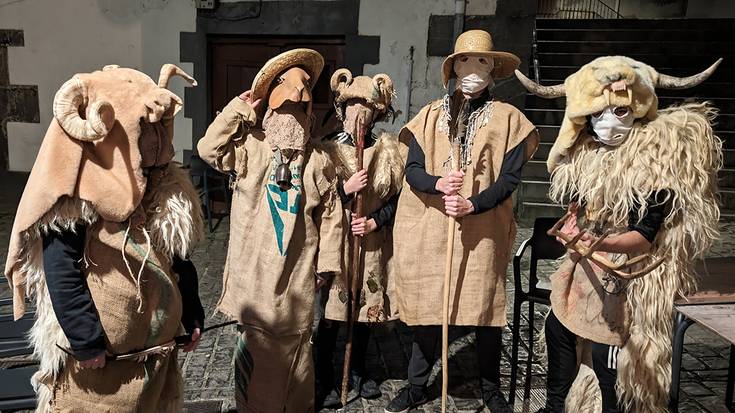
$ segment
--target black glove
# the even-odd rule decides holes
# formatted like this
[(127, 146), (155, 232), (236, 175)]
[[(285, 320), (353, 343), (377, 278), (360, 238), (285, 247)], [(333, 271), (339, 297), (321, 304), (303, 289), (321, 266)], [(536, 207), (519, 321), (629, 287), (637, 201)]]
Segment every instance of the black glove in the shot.
[(179, 276), (178, 286), (182, 299), (182, 316), (181, 321), (187, 333), (190, 334), (197, 328), (203, 329), (204, 325), (205, 313), (199, 297), (198, 288), (198, 277), (196, 269), (193, 263), (189, 260), (185, 260), (175, 257), (173, 261), (172, 268)]

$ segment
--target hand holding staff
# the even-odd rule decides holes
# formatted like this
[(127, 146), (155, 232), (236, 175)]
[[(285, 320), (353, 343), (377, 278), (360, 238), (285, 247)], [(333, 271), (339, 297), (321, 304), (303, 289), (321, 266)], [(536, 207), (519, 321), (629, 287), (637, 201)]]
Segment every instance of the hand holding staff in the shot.
[[(353, 325), (357, 320), (359, 312), (361, 287), (363, 283), (362, 274), (360, 270), (361, 265), (361, 253), (360, 249), (362, 237), (353, 235), (350, 266), (347, 282), (350, 287), (350, 292), (348, 296), (347, 339), (344, 358), (341, 397), (341, 402), (343, 406), (347, 404), (349, 386), (350, 367), (353, 339)], [(356, 165), (356, 170), (360, 172), (363, 168), (364, 138), (366, 131), (366, 126), (367, 120), (363, 117), (359, 116), (357, 120), (357, 132), (355, 137)], [(353, 216), (358, 218), (363, 216), (363, 202), (361, 190), (356, 194), (352, 204), (353, 210)]]
[[(449, 315), (449, 304), (452, 264), (453, 258), (456, 218), (449, 218), (447, 232), (447, 251), (445, 263), (445, 274), (443, 284), (442, 331), (442, 390), (441, 399), (442, 413), (446, 413), (446, 407), (448, 388), (448, 337)], [(460, 171), (461, 157), (460, 146), (464, 138), (465, 132), (465, 123), (469, 102), (466, 98), (460, 101), (456, 99), (457, 103), (453, 104), (450, 110), (450, 118), (452, 123), (450, 127), (449, 136), (451, 155), (451, 169), (454, 173)]]

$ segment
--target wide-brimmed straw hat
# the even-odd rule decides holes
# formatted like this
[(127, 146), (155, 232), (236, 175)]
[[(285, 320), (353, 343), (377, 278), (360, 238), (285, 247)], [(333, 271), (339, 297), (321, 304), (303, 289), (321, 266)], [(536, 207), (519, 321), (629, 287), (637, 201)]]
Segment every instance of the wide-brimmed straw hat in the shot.
[(284, 52), (268, 60), (255, 76), (251, 87), (253, 100), (266, 97), (272, 83), (275, 78), (288, 69), (295, 67), (299, 67), (305, 70), (310, 76), (312, 86), (315, 84), (324, 66), (324, 59), (317, 51), (306, 48), (299, 48)]
[(492, 79), (501, 79), (511, 76), (520, 64), (520, 58), (510, 52), (493, 51), (493, 42), (490, 33), (483, 30), (470, 30), (460, 34), (455, 43), (454, 53), (450, 55), (444, 60), (442, 70), (444, 87), (447, 87), (449, 79), (454, 77), (453, 65), (455, 57), (461, 54), (476, 56), (485, 56), (494, 60), (494, 68), (491, 73)]

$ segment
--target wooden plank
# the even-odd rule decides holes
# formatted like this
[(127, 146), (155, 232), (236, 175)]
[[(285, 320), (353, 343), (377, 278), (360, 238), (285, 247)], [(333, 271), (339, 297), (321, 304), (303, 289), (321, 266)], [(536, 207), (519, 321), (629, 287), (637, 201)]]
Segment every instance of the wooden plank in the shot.
[(698, 305), (676, 306), (677, 310), (689, 318), (695, 321), (731, 343), (735, 344), (735, 304), (713, 304), (711, 305)]

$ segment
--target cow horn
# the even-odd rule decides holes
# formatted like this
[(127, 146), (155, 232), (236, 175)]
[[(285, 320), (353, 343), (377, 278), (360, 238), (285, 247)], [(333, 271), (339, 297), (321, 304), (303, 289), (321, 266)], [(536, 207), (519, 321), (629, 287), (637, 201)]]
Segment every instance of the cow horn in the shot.
[(113, 127), (115, 120), (115, 113), (112, 105), (108, 102), (100, 100), (93, 102), (88, 111), (87, 120), (80, 117), (79, 108), (85, 104), (86, 95), (83, 81), (75, 77), (63, 84), (54, 97), (53, 106), (53, 114), (65, 132), (77, 139), (83, 141), (94, 141), (104, 138)]
[(723, 59), (719, 58), (715, 63), (705, 70), (697, 74), (686, 77), (677, 77), (664, 74), (659, 74), (659, 75), (656, 87), (664, 89), (684, 89), (694, 87), (698, 85), (710, 77), (717, 68)]
[(518, 70), (515, 70), (515, 75), (527, 90), (540, 97), (551, 99), (565, 96), (565, 86), (563, 83), (552, 86), (543, 86), (531, 80)]
[(342, 83), (349, 85), (352, 81), (353, 77), (351, 71), (345, 68), (342, 68), (335, 71), (332, 76), (330, 80), (330, 86), (332, 91), (335, 92), (338, 90), (338, 86)]
[(183, 78), (193, 86), (197, 86), (197, 81), (177, 66), (172, 64), (164, 64), (161, 69), (158, 82), (158, 86), (163, 88), (167, 88), (169, 81), (172, 76), (177, 75)]

